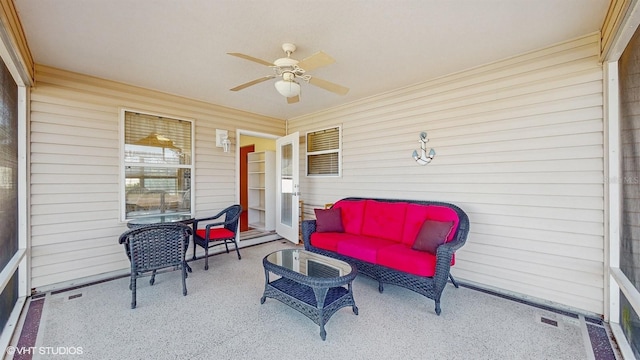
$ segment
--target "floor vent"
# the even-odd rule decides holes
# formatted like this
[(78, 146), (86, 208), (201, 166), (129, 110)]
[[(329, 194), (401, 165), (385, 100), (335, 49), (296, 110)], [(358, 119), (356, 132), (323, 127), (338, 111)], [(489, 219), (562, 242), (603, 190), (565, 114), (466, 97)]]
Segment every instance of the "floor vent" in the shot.
[(68, 300), (76, 299), (77, 298), (82, 297), (82, 293), (77, 294), (71, 295), (68, 298)]
[(540, 317), (540, 321), (545, 324), (552, 325), (550, 326), (558, 327), (558, 322), (556, 320), (548, 319), (550, 318)]

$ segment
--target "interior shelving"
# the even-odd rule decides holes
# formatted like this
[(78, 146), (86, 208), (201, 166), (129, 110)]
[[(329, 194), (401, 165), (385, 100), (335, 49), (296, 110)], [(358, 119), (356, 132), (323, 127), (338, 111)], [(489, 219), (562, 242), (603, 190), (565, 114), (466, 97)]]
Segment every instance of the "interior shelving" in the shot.
[(275, 152), (271, 151), (262, 151), (260, 152), (253, 152), (248, 154), (248, 221), (251, 228), (267, 231), (275, 230)]

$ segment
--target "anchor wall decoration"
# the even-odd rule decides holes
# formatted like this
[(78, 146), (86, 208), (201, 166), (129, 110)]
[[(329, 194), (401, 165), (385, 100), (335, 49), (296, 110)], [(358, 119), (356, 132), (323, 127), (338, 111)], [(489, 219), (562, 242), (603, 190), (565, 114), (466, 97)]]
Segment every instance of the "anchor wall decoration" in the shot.
[(421, 144), (421, 154), (418, 154), (418, 150), (414, 150), (413, 155), (412, 155), (414, 159), (418, 164), (423, 165), (430, 163), (437, 153), (435, 151), (432, 147), (427, 155), (426, 148), (426, 144), (429, 140), (427, 138), (427, 132), (421, 132), (419, 141)]

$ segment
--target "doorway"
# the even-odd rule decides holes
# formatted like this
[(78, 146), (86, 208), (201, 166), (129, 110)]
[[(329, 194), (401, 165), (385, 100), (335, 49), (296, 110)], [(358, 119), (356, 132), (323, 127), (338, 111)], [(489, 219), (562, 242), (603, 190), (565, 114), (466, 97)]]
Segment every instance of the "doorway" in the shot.
[(263, 160), (268, 153), (275, 153), (277, 135), (241, 130), (237, 130), (238, 176), (238, 199), (243, 208), (240, 220), (240, 233), (239, 240), (242, 247), (262, 243), (280, 238), (265, 219), (265, 215), (272, 216), (276, 210), (269, 200), (265, 202), (264, 195), (274, 195), (276, 190), (270, 189), (270, 184), (276, 182), (272, 171), (265, 171), (265, 165), (268, 166)]

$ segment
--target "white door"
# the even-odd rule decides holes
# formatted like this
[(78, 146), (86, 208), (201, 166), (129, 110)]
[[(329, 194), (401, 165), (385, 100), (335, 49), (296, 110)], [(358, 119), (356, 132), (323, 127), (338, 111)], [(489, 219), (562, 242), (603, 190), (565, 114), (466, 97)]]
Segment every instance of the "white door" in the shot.
[(299, 224), (299, 133), (298, 132), (282, 137), (276, 140), (276, 232), (285, 239), (297, 244), (299, 240), (298, 232)]

